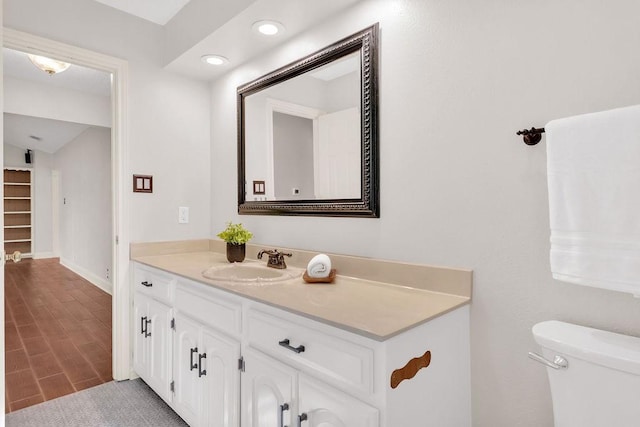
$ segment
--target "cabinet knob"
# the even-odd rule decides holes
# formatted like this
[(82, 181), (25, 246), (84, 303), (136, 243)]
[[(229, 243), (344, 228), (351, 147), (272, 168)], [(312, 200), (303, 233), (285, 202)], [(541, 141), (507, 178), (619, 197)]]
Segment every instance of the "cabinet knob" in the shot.
[(141, 281), (141, 285), (145, 286), (146, 287), (152, 287), (153, 285), (152, 283), (147, 281), (143, 281), (142, 283)]
[(302, 422), (308, 420), (308, 417), (306, 413), (302, 413), (302, 414), (298, 416), (298, 427), (302, 427)]

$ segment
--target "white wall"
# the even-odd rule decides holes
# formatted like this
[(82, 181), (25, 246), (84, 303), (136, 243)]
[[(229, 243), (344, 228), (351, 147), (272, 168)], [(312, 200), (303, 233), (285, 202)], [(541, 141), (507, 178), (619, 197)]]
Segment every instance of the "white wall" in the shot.
[(55, 201), (59, 208), (59, 240), (60, 262), (96, 282), (109, 290), (111, 280), (107, 278), (106, 270), (112, 271), (111, 235), (112, 231), (111, 192), (111, 129), (91, 127), (56, 152), (53, 156), (54, 169), (58, 170), (60, 178), (59, 199)]
[[(549, 239), (545, 144), (528, 148), (514, 133), (519, 129), (542, 125), (554, 118), (640, 103), (639, 1), (562, 0), (556, 1), (493, 0), (478, 2), (467, 0), (369, 0), (300, 36), (288, 45), (240, 67), (212, 84), (212, 233), (222, 230), (226, 221), (242, 221), (254, 234), (257, 243), (440, 265), (467, 267), (474, 270), (474, 290), (471, 308), (473, 417), (475, 427), (552, 426), (551, 402), (544, 368), (527, 359), (527, 351), (537, 348), (529, 332), (534, 323), (547, 319), (559, 319), (640, 336), (640, 301), (628, 295), (556, 282), (550, 278), (548, 257)], [(236, 194), (236, 87), (377, 21), (381, 23), (380, 80), (380, 135), (381, 219), (238, 216)]]
[[(25, 161), (25, 154), (26, 150), (6, 143), (2, 145), (4, 154), (3, 163), (5, 167), (28, 168), (33, 168), (33, 163), (28, 165)], [(41, 152), (37, 150), (33, 150), (34, 152), (34, 157)]]
[(24, 115), (106, 127), (112, 127), (111, 114), (111, 102), (109, 96), (102, 96), (84, 93), (77, 91), (33, 82), (5, 76), (4, 81), (5, 92), (4, 105), (4, 112)]
[[(129, 66), (128, 115), (127, 119), (130, 169), (126, 174), (150, 174), (154, 176), (154, 194), (129, 194), (131, 234), (132, 241), (151, 241), (198, 238), (210, 235), (210, 163), (209, 94), (206, 84), (173, 75), (161, 69), (162, 64), (164, 35), (162, 27), (120, 12), (97, 2), (82, 0), (63, 0), (52, 2), (45, 0), (4, 0), (4, 24), (8, 27), (128, 60)], [(191, 207), (189, 224), (177, 224), (178, 206)]]

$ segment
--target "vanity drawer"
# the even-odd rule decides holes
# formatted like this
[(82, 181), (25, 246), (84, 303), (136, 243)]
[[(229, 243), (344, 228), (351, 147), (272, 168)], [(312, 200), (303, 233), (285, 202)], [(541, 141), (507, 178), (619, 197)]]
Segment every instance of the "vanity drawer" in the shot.
[(145, 294), (157, 300), (172, 305), (176, 283), (175, 277), (155, 269), (151, 269), (138, 265), (136, 265), (134, 269), (134, 291)]
[(284, 319), (255, 310), (250, 310), (247, 317), (247, 338), (250, 345), (267, 353), (280, 360), (285, 360), (295, 365), (301, 370), (326, 380), (330, 379), (334, 382), (363, 393), (371, 394), (373, 390), (373, 381), (374, 353), (373, 349), (351, 342), (330, 334), (298, 324), (294, 321)]
[(175, 308), (183, 314), (201, 322), (210, 327), (231, 336), (239, 335), (241, 331), (242, 308), (240, 303), (218, 295), (214, 293), (204, 285), (199, 284), (184, 280), (180, 280), (177, 285), (175, 303)]

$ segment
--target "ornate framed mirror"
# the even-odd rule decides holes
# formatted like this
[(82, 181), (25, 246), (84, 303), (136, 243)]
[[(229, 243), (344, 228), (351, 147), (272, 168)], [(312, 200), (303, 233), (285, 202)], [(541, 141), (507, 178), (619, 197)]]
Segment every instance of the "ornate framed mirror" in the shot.
[(238, 210), (239, 214), (379, 217), (379, 200), (377, 84), (378, 72), (378, 23), (297, 61), (237, 88), (238, 129)]

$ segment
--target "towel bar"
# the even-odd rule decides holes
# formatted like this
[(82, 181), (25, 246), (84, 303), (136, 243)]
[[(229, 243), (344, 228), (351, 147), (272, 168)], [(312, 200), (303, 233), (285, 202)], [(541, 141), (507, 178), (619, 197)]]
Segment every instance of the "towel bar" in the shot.
[(538, 128), (532, 127), (531, 129), (527, 129), (521, 130), (515, 134), (523, 136), (523, 142), (528, 145), (534, 145), (538, 144), (541, 140), (542, 136), (541, 134), (545, 132), (545, 128)]

